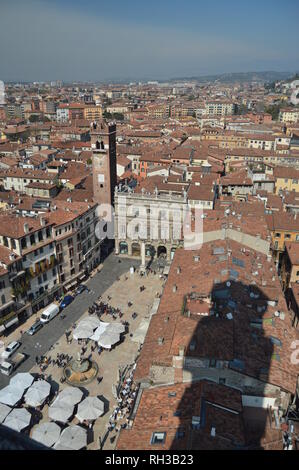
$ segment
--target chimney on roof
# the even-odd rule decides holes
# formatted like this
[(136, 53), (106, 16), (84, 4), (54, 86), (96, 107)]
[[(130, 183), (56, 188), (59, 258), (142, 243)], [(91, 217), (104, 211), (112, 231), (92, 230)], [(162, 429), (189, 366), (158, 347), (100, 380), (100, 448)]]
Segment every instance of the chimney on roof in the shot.
[(24, 223), (24, 233), (27, 234), (29, 233), (29, 224), (28, 223)]
[(176, 292), (177, 291), (177, 287), (175, 283), (173, 286), (173, 292)]
[(40, 224), (43, 228), (45, 226), (47, 222), (45, 218), (43, 217), (41, 217), (40, 220)]

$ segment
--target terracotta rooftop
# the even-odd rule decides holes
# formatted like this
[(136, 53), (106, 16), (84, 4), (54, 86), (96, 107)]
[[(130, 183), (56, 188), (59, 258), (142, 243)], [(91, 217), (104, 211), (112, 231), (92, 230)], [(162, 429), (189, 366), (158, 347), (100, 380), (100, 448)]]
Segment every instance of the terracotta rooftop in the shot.
[(0, 235), (15, 239), (21, 238), (26, 235), (25, 228), (26, 224), (28, 224), (28, 234), (38, 231), (44, 228), (41, 223), (41, 217), (46, 221), (45, 226), (51, 225), (51, 221), (50, 223), (47, 216), (39, 217), (35, 219), (27, 217), (20, 217), (10, 214), (0, 213)]
[(293, 265), (299, 266), (299, 242), (285, 242), (285, 247), (292, 265), (295, 266)]

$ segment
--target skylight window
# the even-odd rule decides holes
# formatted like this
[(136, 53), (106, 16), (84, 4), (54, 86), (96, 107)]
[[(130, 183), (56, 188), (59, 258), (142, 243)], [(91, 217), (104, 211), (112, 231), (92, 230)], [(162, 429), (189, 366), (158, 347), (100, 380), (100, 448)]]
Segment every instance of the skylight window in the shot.
[(151, 443), (152, 445), (163, 444), (165, 443), (166, 436), (166, 432), (155, 432), (152, 434)]
[(232, 258), (232, 263), (236, 265), (237, 266), (244, 268), (245, 265), (243, 261), (237, 258), (233, 257)]
[(230, 269), (230, 278), (233, 279), (238, 279), (239, 275), (239, 274), (236, 270)]

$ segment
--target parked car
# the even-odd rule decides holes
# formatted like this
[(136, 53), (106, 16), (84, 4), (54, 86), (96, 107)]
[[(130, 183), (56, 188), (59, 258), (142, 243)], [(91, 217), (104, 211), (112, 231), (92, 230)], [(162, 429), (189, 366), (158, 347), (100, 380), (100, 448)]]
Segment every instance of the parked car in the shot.
[(13, 341), (8, 345), (2, 353), (1, 357), (5, 359), (7, 359), (12, 356), (21, 345), (21, 343), (16, 341)]
[(67, 307), (74, 299), (74, 297), (70, 295), (66, 295), (60, 304), (60, 309), (63, 309)]
[(33, 335), (43, 327), (43, 323), (38, 319), (27, 331), (27, 334), (32, 335)]
[(87, 286), (83, 284), (82, 284), (78, 286), (75, 292), (76, 294), (77, 295), (78, 295), (88, 290)]

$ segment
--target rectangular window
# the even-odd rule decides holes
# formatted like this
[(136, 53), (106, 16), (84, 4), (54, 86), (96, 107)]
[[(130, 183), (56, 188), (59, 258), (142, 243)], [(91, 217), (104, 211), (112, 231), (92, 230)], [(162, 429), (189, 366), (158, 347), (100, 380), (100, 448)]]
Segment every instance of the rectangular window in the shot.
[(198, 430), (199, 428), (200, 430), (200, 417), (198, 416), (193, 416), (192, 419), (192, 424), (191, 422), (192, 429)]
[(152, 445), (163, 444), (164, 444), (166, 437), (166, 432), (155, 432), (152, 434), (151, 443)]

